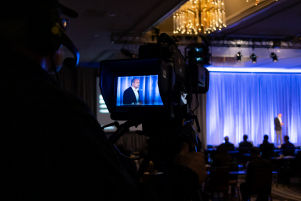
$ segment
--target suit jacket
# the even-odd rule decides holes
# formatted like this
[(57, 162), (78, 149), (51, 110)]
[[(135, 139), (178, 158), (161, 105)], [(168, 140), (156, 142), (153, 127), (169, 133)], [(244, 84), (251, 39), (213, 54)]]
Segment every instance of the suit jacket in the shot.
[(274, 120), (275, 128), (275, 130), (280, 130), (278, 131), (282, 130), (281, 124), (279, 119), (278, 118), (277, 116)]
[(253, 144), (251, 142), (247, 141), (243, 141), (239, 143), (239, 151), (242, 153), (246, 153), (250, 151), (251, 151), (252, 147), (253, 149)]
[(123, 94), (123, 104), (136, 104), (141, 103), (141, 97), (139, 89), (138, 91), (139, 95), (139, 99), (137, 103), (137, 100), (135, 94), (132, 88), (130, 87), (126, 89)]
[(218, 149), (220, 150), (229, 151), (233, 151), (235, 148), (233, 144), (229, 142), (225, 143), (223, 143), (219, 145)]

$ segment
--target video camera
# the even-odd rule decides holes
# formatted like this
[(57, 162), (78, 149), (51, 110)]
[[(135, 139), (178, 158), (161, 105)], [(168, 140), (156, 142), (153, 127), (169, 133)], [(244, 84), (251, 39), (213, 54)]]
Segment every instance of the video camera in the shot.
[[(140, 46), (139, 53), (139, 59), (109, 60), (101, 62), (100, 67), (100, 88), (105, 102), (111, 115), (111, 118), (115, 120), (131, 120), (143, 122), (164, 119), (179, 118), (180, 110), (185, 109), (189, 103), (189, 98), (192, 94), (207, 93), (209, 86), (209, 72), (204, 66), (209, 62), (208, 58), (208, 45), (204, 43), (201, 44), (188, 46), (185, 50), (185, 58), (181, 53), (173, 39), (164, 33), (159, 36), (157, 44), (151, 44)], [(135, 81), (140, 83), (134, 87)]]
[[(131, 126), (136, 126), (142, 124), (143, 131), (138, 133), (148, 137), (147, 156), (140, 156), (147, 165), (143, 165), (139, 170), (143, 175), (150, 175), (154, 177), (154, 181), (166, 180), (176, 157), (183, 147), (184, 143), (188, 144), (189, 148), (191, 152), (198, 152), (202, 150), (199, 138), (193, 127), (194, 122), (199, 129), (197, 117), (191, 108), (193, 94), (207, 93), (209, 86), (209, 72), (204, 66), (209, 63), (208, 44), (204, 43), (186, 47), (185, 52), (185, 56), (182, 55), (174, 40), (166, 34), (161, 34), (158, 38), (157, 44), (148, 44), (139, 47), (139, 59), (115, 60), (110, 60), (101, 62), (100, 69), (100, 87), (103, 98), (111, 115), (111, 118), (115, 120), (128, 120), (121, 125), (116, 122), (109, 125), (113, 125), (117, 126), (117, 131), (109, 137), (109, 141), (114, 144), (122, 135), (128, 131)], [(201, 200), (199, 192), (196, 191), (194, 200)], [(156, 172), (163, 172), (157, 176)], [(160, 179), (156, 178), (160, 175)]]

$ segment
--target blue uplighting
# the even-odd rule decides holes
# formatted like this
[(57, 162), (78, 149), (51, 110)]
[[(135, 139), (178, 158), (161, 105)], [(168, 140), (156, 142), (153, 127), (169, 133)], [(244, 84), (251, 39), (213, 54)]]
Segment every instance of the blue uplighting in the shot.
[(256, 67), (217, 67), (211, 66), (206, 68), (209, 70), (207, 71), (212, 72), (235, 72), (239, 73), (243, 72), (258, 73), (301, 73), (301, 69), (285, 68), (281, 68), (263, 67), (264, 68)]
[(76, 64), (77, 66), (79, 63), (80, 57), (80, 53), (78, 51), (76, 55), (77, 59)]
[(271, 142), (275, 142), (274, 119), (279, 112), (283, 114), (282, 118), (284, 123), (283, 130), (283, 135), (289, 135), (291, 142), (298, 146), (301, 146), (301, 137), (300, 133), (301, 129), (301, 69), (281, 69), (271, 68), (267, 69), (261, 68), (225, 68), (209, 67), (210, 75), (210, 87), (207, 96), (207, 144), (217, 145), (223, 142), (224, 136), (229, 136), (231, 142), (237, 145), (242, 139), (243, 134), (247, 134), (255, 146), (262, 143), (264, 133), (268, 135)]

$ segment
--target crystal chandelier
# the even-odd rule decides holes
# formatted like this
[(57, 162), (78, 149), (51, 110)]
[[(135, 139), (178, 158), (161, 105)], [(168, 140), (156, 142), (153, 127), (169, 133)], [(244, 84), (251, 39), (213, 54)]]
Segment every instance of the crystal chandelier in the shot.
[[(253, 5), (257, 6), (260, 2), (260, 0), (255, 0), (255, 4)], [(250, 0), (246, 0), (247, 4), (249, 1)], [(274, 0), (276, 1), (278, 0)]]
[(221, 30), (224, 27), (226, 27), (225, 11), (224, 4), (224, 0), (189, 0), (176, 11), (173, 15), (173, 33), (181, 35), (197, 35), (202, 33), (204, 34), (208, 34), (217, 30)]

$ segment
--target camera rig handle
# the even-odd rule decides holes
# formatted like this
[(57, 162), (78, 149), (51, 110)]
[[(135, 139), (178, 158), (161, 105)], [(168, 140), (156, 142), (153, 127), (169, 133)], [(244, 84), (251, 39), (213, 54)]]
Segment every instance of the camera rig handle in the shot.
[(119, 124), (116, 120), (115, 122), (102, 126), (101, 129), (103, 130), (108, 127), (114, 126), (118, 128), (119, 126)]
[(110, 136), (108, 140), (109, 140), (109, 142), (113, 144), (117, 142), (116, 141), (128, 131), (129, 131), (129, 128), (133, 126), (137, 127), (137, 126), (142, 123), (141, 122), (130, 120), (129, 120), (124, 123), (119, 125), (119, 124), (120, 123), (116, 122), (118, 124), (112, 123), (112, 125), (117, 125), (116, 128), (117, 126), (117, 131), (116, 131)]

